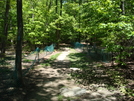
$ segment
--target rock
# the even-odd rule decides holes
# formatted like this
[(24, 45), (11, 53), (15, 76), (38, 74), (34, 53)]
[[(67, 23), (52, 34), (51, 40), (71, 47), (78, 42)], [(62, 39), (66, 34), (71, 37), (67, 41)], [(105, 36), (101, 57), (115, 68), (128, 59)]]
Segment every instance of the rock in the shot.
[(85, 89), (80, 89), (74, 93), (76, 94), (74, 95), (81, 95), (87, 92), (86, 91)]
[(61, 94), (66, 97), (70, 97), (75, 96), (75, 93), (72, 91), (68, 91)]
[(92, 91), (91, 96), (96, 97), (101, 97), (101, 94), (97, 92), (93, 92)]
[(117, 98), (112, 96), (110, 97), (106, 98), (110, 100), (108, 101), (117, 101)]
[(99, 93), (104, 97), (110, 96), (114, 94), (107, 89), (108, 88), (99, 87), (97, 91)]
[(80, 70), (80, 68), (77, 68), (71, 67), (70, 70), (77, 71), (75, 70)]
[(66, 88), (61, 88), (60, 90), (61, 94), (62, 94), (68, 91), (70, 89)]
[(86, 93), (86, 89), (85, 89), (78, 87), (73, 87), (69, 88), (63, 88), (59, 91), (61, 91), (61, 95), (66, 96), (64, 97), (69, 97), (78, 96), (83, 94)]

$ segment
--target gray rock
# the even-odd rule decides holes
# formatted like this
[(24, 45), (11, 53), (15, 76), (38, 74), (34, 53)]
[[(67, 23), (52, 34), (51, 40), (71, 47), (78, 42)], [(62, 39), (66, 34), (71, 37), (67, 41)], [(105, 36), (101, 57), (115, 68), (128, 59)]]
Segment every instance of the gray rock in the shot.
[(101, 94), (97, 92), (93, 92), (92, 91), (91, 96), (96, 97), (101, 97)]
[(60, 89), (61, 95), (66, 96), (64, 97), (69, 97), (78, 96), (83, 94), (86, 93), (86, 89), (85, 89), (78, 87), (74, 87), (68, 88), (70, 87), (66, 88), (68, 87)]
[(117, 101), (117, 98), (112, 96), (110, 97), (106, 98), (110, 100), (108, 101)]
[(99, 93), (104, 97), (110, 96), (114, 94), (107, 89), (108, 88), (98, 87), (100, 88), (96, 91)]
[(66, 97), (70, 97), (75, 96), (75, 93), (73, 91), (69, 91), (61, 94)]
[(75, 92), (75, 95), (81, 95), (87, 92), (86, 91), (85, 89), (80, 89), (79, 91)]

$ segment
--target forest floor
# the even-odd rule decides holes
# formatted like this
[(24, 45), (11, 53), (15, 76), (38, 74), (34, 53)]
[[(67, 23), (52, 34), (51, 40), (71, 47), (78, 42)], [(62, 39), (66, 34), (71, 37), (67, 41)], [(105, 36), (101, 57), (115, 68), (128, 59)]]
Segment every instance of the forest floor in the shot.
[[(13, 71), (8, 70), (7, 66), (2, 68), (7, 68), (5, 69), (0, 69), (2, 70), (0, 79), (2, 81), (0, 85), (0, 101), (133, 101), (133, 98), (128, 96), (124, 95), (126, 86), (122, 85), (118, 86), (112, 83), (115, 82), (119, 84), (118, 80), (123, 78), (119, 77), (115, 77), (112, 75), (108, 75), (104, 72), (110, 72), (112, 71), (108, 71), (113, 69), (110, 65), (110, 63), (100, 63), (91, 61), (87, 55), (80, 50), (76, 50), (68, 48), (61, 49), (63, 50), (53, 52), (53, 53), (43, 58), (43, 54), (40, 54), (40, 59), (39, 63), (36, 63), (32, 69), (28, 72), (26, 73), (24, 77), (24, 81), (25, 87), (21, 88), (17, 88), (13, 87), (12, 82), (13, 82), (10, 74), (13, 74)], [(132, 62), (130, 66), (131, 70), (126, 70), (120, 69), (123, 73), (127, 71), (126, 79), (130, 81), (127, 84), (128, 88), (133, 89), (134, 85), (134, 82), (131, 76), (133, 76), (133, 66)], [(68, 91), (66, 95), (61, 92), (64, 88), (65, 90), (71, 88), (71, 89), (76, 88), (78, 88), (86, 90), (83, 94), (79, 95), (72, 96), (72, 92)], [(33, 54), (33, 57), (28, 58), (24, 60), (23, 65), (23, 69), (25, 72), (25, 69), (31, 66), (32, 62), (28, 60), (34, 60), (35, 56)], [(77, 66), (78, 64), (81, 66), (88, 66), (93, 69), (92, 70), (90, 69), (82, 70)], [(52, 59), (52, 55), (53, 56), (57, 54), (61, 54), (55, 59)], [(86, 59), (87, 59), (89, 63), (82, 61)], [(109, 69), (110, 70), (106, 71), (105, 71), (108, 67)], [(119, 72), (113, 72), (113, 74), (117, 73)], [(83, 65), (80, 65), (84, 63), (87, 63)], [(97, 72), (97, 74), (93, 73)], [(88, 75), (91, 74), (93, 75)]]

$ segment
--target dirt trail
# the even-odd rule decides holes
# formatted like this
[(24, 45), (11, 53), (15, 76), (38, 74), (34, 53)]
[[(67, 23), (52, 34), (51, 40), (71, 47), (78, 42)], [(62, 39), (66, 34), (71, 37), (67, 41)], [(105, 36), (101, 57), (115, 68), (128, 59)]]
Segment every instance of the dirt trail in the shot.
[[(75, 85), (74, 80), (70, 79), (71, 78), (67, 75), (69, 74), (64, 74), (64, 70), (65, 72), (66, 70), (67, 69), (69, 65), (69, 61), (67, 60), (61, 59), (66, 57), (64, 56), (68, 54), (69, 53), (65, 54), (65, 52), (61, 55), (63, 56), (59, 56), (59, 60), (55, 60), (52, 64), (51, 66), (41, 67), (43, 66), (39, 65), (36, 67), (34, 67), (38, 69), (36, 69), (32, 70), (27, 76), (27, 81), (29, 81), (29, 83), (30, 87), (27, 87), (27, 93), (24, 99), (24, 101), (58, 101), (59, 96), (60, 92), (60, 90), (63, 86), (64, 87)], [(41, 68), (38, 68), (39, 66)]]
[[(125, 89), (123, 88), (119, 88), (118, 90), (118, 87), (110, 90), (109, 89), (110, 86), (106, 86), (109, 82), (112, 86), (112, 82), (110, 82), (109, 77), (107, 81), (107, 75), (105, 75), (105, 70), (103, 69), (107, 69), (107, 66), (104, 68), (101, 67), (101, 65), (96, 67), (96, 62), (92, 64), (90, 61), (88, 61), (88, 66), (85, 64), (89, 70), (84, 71), (84, 69), (78, 70), (79, 69), (74, 67), (76, 66), (77, 68), (77, 63), (79, 65), (84, 64), (84, 61), (87, 62), (79, 54), (79, 53), (83, 51), (79, 49), (71, 51), (70, 49), (63, 49), (61, 55), (54, 61), (49, 60), (50, 56), (58, 53), (61, 51), (56, 51), (51, 54), (44, 57), (45, 54), (42, 52), (40, 55), (39, 59), (40, 59), (39, 63), (35, 63), (34, 68), (27, 72), (24, 78), (24, 82), (26, 86), (24, 88), (16, 88), (14, 84), (13, 75), (13, 70), (10, 70), (9, 65), (3, 68), (4, 67), (1, 67), (1, 71), (0, 73), (1, 75), (0, 80), (1, 80), (0, 87), (0, 101), (133, 101), (133, 99), (131, 100), (130, 98), (126, 97), (120, 93), (119, 89)], [(78, 87), (86, 89), (86, 93), (80, 96), (70, 97), (63, 97), (62, 90), (66, 91), (69, 95), (74, 93), (72, 91), (68, 91), (72, 88), (78, 88)], [(30, 67), (33, 61), (28, 61), (30, 60), (34, 60), (35, 58), (35, 54), (32, 54), (32, 56), (30, 56), (25, 59), (23, 59), (23, 72)], [(7, 62), (11, 65), (10, 67), (13, 67), (15, 58), (14, 59), (14, 54), (11, 54), (12, 57), (8, 56)], [(72, 78), (73, 77), (74, 77), (75, 71), (78, 75), (78, 79), (73, 80)], [(73, 52), (77, 53), (73, 56), (68, 56), (68, 54)], [(73, 73), (72, 77), (71, 78), (70, 74), (70, 72), (71, 74), (73, 69)], [(88, 57), (85, 58), (87, 59), (91, 60), (93, 60)], [(134, 74), (132, 69), (130, 74)], [(75, 82), (80, 80), (79, 84)], [(90, 70), (91, 68), (91, 66), (93, 70), (92, 72)], [(79, 60), (80, 57), (80, 61), (76, 61)], [(93, 71), (94, 74), (92, 76)], [(84, 66), (84, 65), (82, 65), (83, 68)], [(128, 74), (128, 72), (125, 73)], [(99, 83), (102, 82), (102, 84)], [(132, 82), (131, 85), (133, 84)], [(126, 86), (121, 86), (124, 87)], [(85, 57), (85, 53), (84, 56)]]
[[(50, 65), (52, 66), (43, 66), (39, 65), (35, 67), (36, 69), (32, 70), (26, 77), (26, 84), (28, 85), (25, 92), (27, 93), (25, 95), (23, 101), (119, 101), (116, 96), (120, 92), (111, 92), (104, 88), (94, 85), (95, 88), (99, 88), (95, 91), (89, 90), (87, 90), (86, 94), (83, 95), (78, 97), (75, 97), (75, 99), (66, 98), (62, 97), (60, 93), (61, 88), (70, 87), (74, 87), (79, 86), (81, 85), (76, 84), (74, 80), (69, 76), (70, 71), (69, 66), (70, 63), (68, 59), (64, 57), (67, 57), (67, 55), (72, 51), (68, 51), (67, 53), (63, 52), (57, 59), (59, 59), (60, 60), (56, 60)], [(92, 89), (94, 89), (93, 87)], [(62, 59), (63, 58), (65, 59)]]
[(28, 75), (33, 75), (35, 76), (30, 76), (30, 83), (32, 80), (33, 84), (29, 84), (31, 85), (30, 90), (29, 92), (28, 90), (28, 94), (25, 98), (24, 101), (58, 101), (58, 96), (60, 92), (59, 89), (65, 86), (70, 86), (74, 85), (74, 82), (71, 80), (67, 80), (67, 76), (63, 75), (60, 74), (61, 70), (59, 69), (55, 69), (48, 67), (47, 68), (43, 68), (37, 69), (33, 71)]

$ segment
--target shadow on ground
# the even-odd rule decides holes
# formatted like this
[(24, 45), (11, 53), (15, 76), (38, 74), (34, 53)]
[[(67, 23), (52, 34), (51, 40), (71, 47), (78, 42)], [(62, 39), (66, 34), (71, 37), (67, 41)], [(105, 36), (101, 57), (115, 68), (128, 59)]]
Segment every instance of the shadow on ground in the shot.
[(79, 68), (80, 70), (73, 71), (71, 74), (74, 79), (76, 79), (76, 81), (83, 84), (84, 85), (89, 85), (94, 83), (95, 84), (101, 84), (103, 83), (109, 86), (114, 86), (114, 80), (112, 80), (111, 75), (108, 75), (107, 73), (108, 67), (105, 67), (100, 64), (102, 63), (97, 63), (96, 61), (92, 61), (90, 57), (86, 57), (86, 54), (84, 53), (72, 53), (74, 54), (70, 54), (69, 57), (72, 61), (71, 62), (71, 67), (74, 68)]
[(14, 87), (14, 83), (12, 82), (14, 82), (13, 77), (13, 71), (11, 71), (11, 69), (7, 67), (0, 67), (0, 101), (10, 101), (10, 100), (9, 96), (12, 95), (12, 87)]
[[(101, 64), (90, 60), (90, 58), (85, 56), (87, 54), (83, 53), (73, 53), (68, 56), (68, 59), (72, 60), (71, 61), (71, 62), (67, 60), (63, 61), (59, 61), (55, 60), (56, 61), (46, 60), (42, 60), (38, 63), (34, 65), (34, 67), (35, 69), (28, 72), (24, 77), (24, 79), (25, 87), (21, 88), (18, 88), (14, 87), (12, 80), (14, 80), (11, 78), (13, 73), (10, 69), (6, 67), (0, 68), (0, 75), (2, 75), (0, 78), (1, 81), (0, 86), (0, 101), (58, 101), (58, 100), (60, 93), (59, 89), (65, 86), (66, 83), (64, 81), (65, 79), (62, 74), (71, 74), (72, 78), (76, 80), (79, 84), (88, 86), (91, 84), (105, 84), (109, 86), (115, 87), (118, 86), (114, 83), (116, 82), (115, 79), (111, 78), (115, 72), (114, 73), (113, 67), (106, 67), (102, 65)], [(39, 63), (40, 65), (42, 63), (49, 63), (50, 65), (51, 66), (46, 66), (39, 68), (38, 67)], [(71, 71), (70, 68), (77, 68), (81, 70), (79, 70)], [(47, 71), (48, 69), (49, 71), (49, 72)], [(62, 83), (60, 82), (61, 80), (62, 82)], [(37, 67), (38, 69), (35, 68)], [(108, 71), (111, 70), (110, 72)]]
[[(89, 85), (95, 84), (99, 85), (95, 87), (95, 91), (100, 85), (101, 87), (103, 83), (104, 84), (106, 88), (107, 88), (112, 91), (113, 90), (117, 89), (122, 91), (122, 86), (120, 85), (124, 85), (126, 87), (125, 90), (126, 90), (125, 95), (129, 96), (134, 94), (133, 86), (134, 84), (133, 79), (134, 81), (134, 75), (133, 77), (134, 70), (133, 65), (128, 64), (128, 67), (124, 68), (122, 68), (115, 66), (110, 66), (111, 63), (101, 62), (94, 60), (89, 56), (86, 55), (88, 54), (82, 53), (72, 53), (74, 54), (70, 54), (69, 57), (71, 60), (71, 66), (75, 68), (79, 68), (76, 70), (72, 71), (71, 75), (75, 80), (78, 83), (88, 87), (90, 90), (91, 88), (91, 86)], [(129, 101), (132, 101), (134, 98), (132, 97), (128, 98), (126, 97), (124, 98), (125, 100), (123, 101), (127, 101), (126, 100), (126, 98), (131, 100)], [(128, 94), (127, 92), (128, 88), (130, 90)], [(110, 65), (105, 65), (108, 64)]]
[[(25, 77), (26, 82), (25, 80), (27, 87), (24, 89), (26, 89), (26, 93), (27, 93), (25, 97), (24, 95), (24, 101), (54, 101), (52, 100), (57, 99), (59, 92), (57, 92), (57, 89), (60, 89), (57, 87), (60, 87), (60, 85), (56, 85), (52, 83), (59, 79), (62, 79), (59, 77), (51, 77), (49, 76), (50, 74), (39, 73), (42, 71), (33, 71)], [(63, 84), (62, 86), (64, 86)]]

